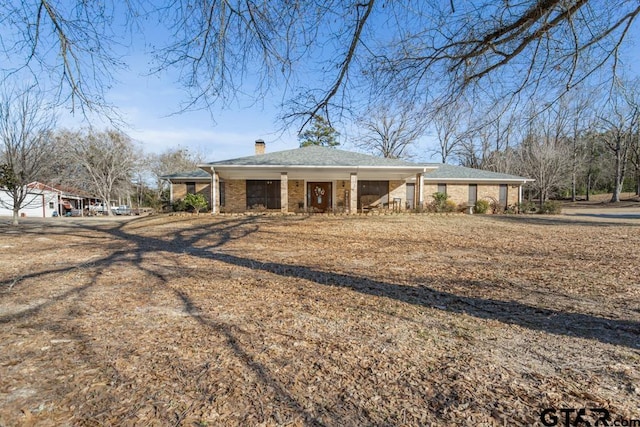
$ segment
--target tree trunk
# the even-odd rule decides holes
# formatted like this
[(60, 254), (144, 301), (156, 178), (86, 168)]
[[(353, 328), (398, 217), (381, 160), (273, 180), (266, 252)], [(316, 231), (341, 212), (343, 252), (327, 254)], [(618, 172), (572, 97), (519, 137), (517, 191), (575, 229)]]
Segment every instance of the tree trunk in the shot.
[(576, 184), (577, 156), (576, 152), (577, 138), (574, 132), (573, 142), (572, 161), (572, 165), (571, 198), (571, 202), (576, 202)]
[(539, 195), (539, 205), (541, 211), (546, 200), (546, 192), (542, 190), (540, 190)]
[(590, 197), (591, 183), (592, 175), (590, 170), (587, 177), (586, 197), (586, 201), (590, 201)]
[(615, 166), (614, 187), (612, 196), (610, 202), (615, 203), (620, 202), (620, 195), (622, 187), (622, 182), (624, 178), (622, 160), (622, 152), (619, 140), (615, 152)]
[(12, 225), (15, 226), (19, 225), (19, 208), (14, 206), (13, 210), (12, 221)]

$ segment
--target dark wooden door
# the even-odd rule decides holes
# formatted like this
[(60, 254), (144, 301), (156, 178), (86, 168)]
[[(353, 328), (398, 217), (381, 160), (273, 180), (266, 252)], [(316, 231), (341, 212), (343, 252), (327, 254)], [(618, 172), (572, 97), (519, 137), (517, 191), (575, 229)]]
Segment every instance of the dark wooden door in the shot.
[(309, 182), (307, 185), (307, 193), (308, 207), (317, 212), (324, 212), (329, 211), (332, 205), (331, 201), (332, 183), (328, 182)]

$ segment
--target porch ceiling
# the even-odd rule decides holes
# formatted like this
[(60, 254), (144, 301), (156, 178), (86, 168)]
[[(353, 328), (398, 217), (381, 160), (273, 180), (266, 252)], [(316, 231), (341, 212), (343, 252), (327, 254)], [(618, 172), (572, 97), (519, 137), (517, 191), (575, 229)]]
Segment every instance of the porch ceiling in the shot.
[(222, 165), (214, 167), (202, 165), (201, 168), (210, 173), (218, 172), (220, 178), (227, 180), (262, 179), (280, 179), (282, 173), (286, 172), (289, 180), (315, 180), (320, 181), (349, 180), (352, 173), (356, 173), (359, 180), (404, 180), (426, 171), (424, 166), (411, 167), (361, 167), (346, 167), (338, 166), (334, 167), (302, 166), (293, 167), (289, 166), (236, 166)]

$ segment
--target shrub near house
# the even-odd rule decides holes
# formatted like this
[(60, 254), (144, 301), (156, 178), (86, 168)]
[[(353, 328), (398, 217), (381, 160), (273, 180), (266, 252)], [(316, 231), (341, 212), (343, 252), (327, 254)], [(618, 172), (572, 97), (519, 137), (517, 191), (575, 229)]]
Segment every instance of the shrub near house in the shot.
[(208, 204), (206, 198), (201, 194), (194, 194), (190, 193), (185, 196), (184, 201), (185, 205), (193, 209), (197, 215), (201, 210), (207, 210)]

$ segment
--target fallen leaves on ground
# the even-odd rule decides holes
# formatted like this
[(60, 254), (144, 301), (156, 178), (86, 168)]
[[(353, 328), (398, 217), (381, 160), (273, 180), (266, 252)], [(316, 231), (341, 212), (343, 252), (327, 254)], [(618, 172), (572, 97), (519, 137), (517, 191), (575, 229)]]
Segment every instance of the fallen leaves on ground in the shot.
[(640, 263), (640, 221), (588, 222), (562, 217), (393, 215), (376, 217), (275, 216), (201, 217), (152, 216), (127, 222), (79, 220), (27, 223), (18, 229), (0, 227), (0, 425), (493, 425), (531, 424), (538, 421), (543, 408), (607, 408), (616, 418), (640, 418), (640, 293), (637, 276)]

